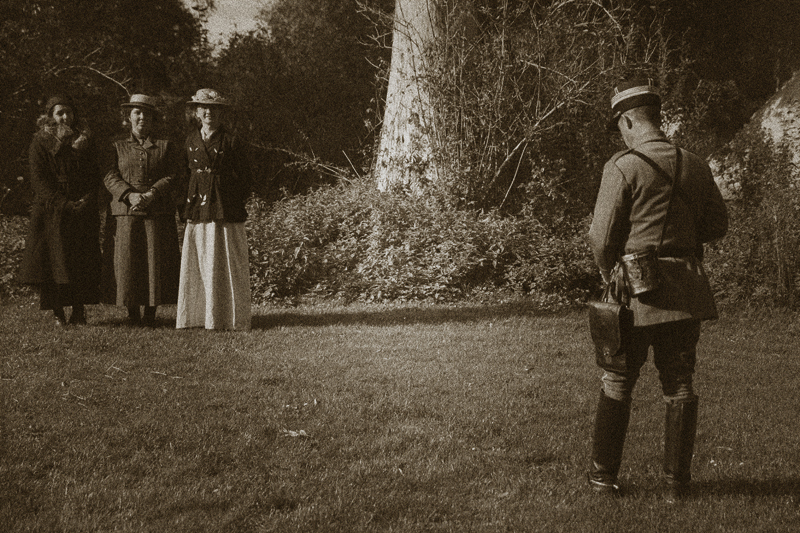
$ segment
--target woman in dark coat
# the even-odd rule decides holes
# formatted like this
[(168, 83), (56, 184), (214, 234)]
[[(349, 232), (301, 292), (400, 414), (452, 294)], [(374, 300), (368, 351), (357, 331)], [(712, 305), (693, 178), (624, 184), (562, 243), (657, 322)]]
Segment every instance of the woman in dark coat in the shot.
[(130, 96), (130, 101), (122, 104), (124, 123), (130, 127), (129, 134), (114, 142), (114, 164), (105, 177), (105, 186), (112, 195), (111, 211), (116, 223), (114, 254), (114, 268), (116, 284), (116, 304), (127, 307), (129, 321), (134, 324), (154, 326), (157, 305), (175, 304), (177, 300), (179, 269), (179, 249), (174, 198), (174, 192), (181, 170), (180, 151), (171, 141), (154, 137), (155, 123), (158, 115), (157, 100), (153, 97), (138, 94)]
[(75, 107), (67, 96), (54, 96), (46, 103), (46, 113), (38, 120), (39, 130), (34, 136), (29, 151), (30, 178), (34, 196), (31, 213), (29, 232), (20, 272), (20, 282), (38, 286), (40, 294), (40, 309), (52, 310), (59, 325), (67, 324), (64, 307), (73, 307), (68, 324), (86, 324), (85, 305), (98, 303), (101, 262), (99, 239), (99, 217), (97, 197), (101, 179), (88, 129), (76, 116)]
[(203, 327), (207, 329), (249, 330), (251, 326), (251, 298), (249, 272), (249, 255), (245, 223), (247, 217), (246, 204), (251, 188), (252, 177), (244, 144), (223, 125), (223, 117), (230, 103), (214, 89), (199, 89), (188, 104), (194, 124), (186, 140), (185, 147), (189, 174), (188, 189), (182, 215), (187, 221), (184, 237), (176, 324), (177, 328)]

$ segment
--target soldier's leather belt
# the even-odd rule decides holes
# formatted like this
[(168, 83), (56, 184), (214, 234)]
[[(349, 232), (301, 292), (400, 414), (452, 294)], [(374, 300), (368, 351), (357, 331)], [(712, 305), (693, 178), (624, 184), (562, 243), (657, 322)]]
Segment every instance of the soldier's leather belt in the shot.
[(691, 256), (695, 256), (695, 251), (690, 248), (680, 248), (667, 247), (659, 249), (658, 256), (664, 258), (679, 258)]

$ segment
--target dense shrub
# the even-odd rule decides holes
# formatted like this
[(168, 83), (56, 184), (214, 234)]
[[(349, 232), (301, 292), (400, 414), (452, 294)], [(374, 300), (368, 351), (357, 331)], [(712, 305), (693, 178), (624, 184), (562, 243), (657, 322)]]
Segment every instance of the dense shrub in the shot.
[(415, 300), (448, 301), (464, 297), (473, 289), (490, 287), (525, 293), (536, 292), (558, 294), (566, 298), (583, 297), (596, 286), (597, 278), (579, 228), (564, 228), (557, 234), (528, 217), (504, 218), (493, 212), (444, 209), (436, 195), (420, 196), (379, 192), (371, 181), (364, 178), (316, 190), (308, 195), (287, 198), (269, 208), (255, 199), (250, 206), (251, 272), (255, 300), (296, 297), (304, 294), (333, 295), (350, 300)]
[(358, 238), (368, 217), (368, 197), (359, 198), (360, 191), (367, 194), (369, 189), (341, 185), (322, 187), (306, 195), (288, 197), (270, 206), (255, 198), (249, 205), (250, 216), (248, 223), (251, 251), (251, 280), (255, 299), (296, 296), (310, 292), (335, 293), (340, 291), (339, 282), (353, 272), (362, 245)]
[(718, 294), (735, 302), (744, 301), (758, 304), (795, 306), (797, 290), (800, 284), (800, 194), (788, 147), (773, 145), (764, 139), (763, 132), (751, 125), (744, 129), (729, 146), (720, 170), (723, 177), (733, 182), (727, 184), (738, 191), (736, 199), (729, 203), (730, 227), (728, 235), (722, 240), (708, 247), (707, 266), (713, 272), (712, 281)]
[(0, 302), (12, 297), (30, 293), (30, 289), (15, 282), (15, 278), (20, 265), (25, 244), (25, 237), (28, 227), (28, 218), (20, 216), (6, 216), (0, 215)]
[[(350, 301), (452, 301), (470, 296), (476, 290), (547, 296), (547, 302), (558, 303), (584, 297), (598, 285), (598, 278), (582, 236), (586, 227), (563, 224), (557, 233), (531, 217), (505, 218), (493, 212), (445, 209), (436, 194), (422, 197), (380, 192), (369, 178), (361, 178), (321, 188), (306, 195), (287, 197), (273, 204), (254, 196), (248, 207), (250, 214), (248, 222), (253, 299), (256, 304), (305, 296), (334, 296)], [(26, 294), (30, 291), (15, 282), (27, 229), (27, 218), (0, 216), (0, 299)]]

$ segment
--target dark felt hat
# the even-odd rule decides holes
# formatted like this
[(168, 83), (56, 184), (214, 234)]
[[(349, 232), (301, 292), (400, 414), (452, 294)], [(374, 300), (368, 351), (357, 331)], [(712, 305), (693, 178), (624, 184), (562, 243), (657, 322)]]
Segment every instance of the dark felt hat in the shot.
[(47, 101), (45, 107), (47, 115), (50, 115), (53, 109), (57, 105), (61, 105), (68, 106), (74, 110), (74, 105), (72, 101), (68, 96), (61, 94), (51, 96)]
[(132, 108), (136, 107), (144, 109), (148, 109), (154, 111), (158, 111), (158, 98), (141, 94), (135, 94), (130, 96), (129, 101), (121, 104), (121, 107), (126, 108)]
[(646, 106), (658, 106), (660, 109), (661, 101), (660, 96), (653, 80), (648, 78), (639, 78), (624, 81), (620, 83), (612, 90), (611, 97), (611, 105), (612, 115), (607, 125), (607, 129), (612, 132), (618, 129), (617, 124), (620, 117), (624, 112), (637, 107)]

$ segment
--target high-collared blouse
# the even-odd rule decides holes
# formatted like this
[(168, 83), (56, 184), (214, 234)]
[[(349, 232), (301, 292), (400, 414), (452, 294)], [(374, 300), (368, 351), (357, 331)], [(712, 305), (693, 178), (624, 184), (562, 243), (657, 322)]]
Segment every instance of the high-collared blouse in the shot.
[[(169, 140), (148, 138), (141, 144), (131, 135), (115, 142), (114, 164), (104, 179), (106, 187), (112, 194), (112, 214), (117, 216), (124, 215), (146, 215), (175, 213), (175, 206), (173, 193), (180, 175), (180, 160), (178, 148)], [(128, 195), (134, 192), (143, 193), (149, 190), (155, 191), (155, 200), (143, 211), (131, 211), (131, 207), (127, 200)]]
[(246, 202), (251, 190), (251, 182), (252, 178), (245, 148), (238, 138), (228, 133), (224, 128), (220, 128), (204, 141), (199, 129), (192, 130), (187, 137), (185, 146), (189, 174), (187, 195), (183, 212), (184, 218), (191, 222), (208, 222), (212, 221), (243, 222), (247, 219)]

